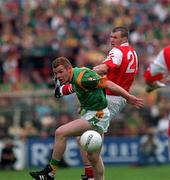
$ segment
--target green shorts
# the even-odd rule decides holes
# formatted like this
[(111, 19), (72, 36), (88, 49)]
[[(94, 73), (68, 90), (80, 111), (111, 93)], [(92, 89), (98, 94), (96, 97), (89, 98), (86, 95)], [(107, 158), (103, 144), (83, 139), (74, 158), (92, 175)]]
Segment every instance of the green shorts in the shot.
[(96, 130), (100, 132), (100, 133), (104, 133), (107, 132), (110, 122), (110, 113), (108, 109), (109, 108), (106, 108), (101, 110), (95, 111), (88, 110), (82, 109), (81, 112), (81, 119), (83, 119), (89, 121), (89, 122), (92, 126), (96, 128)]

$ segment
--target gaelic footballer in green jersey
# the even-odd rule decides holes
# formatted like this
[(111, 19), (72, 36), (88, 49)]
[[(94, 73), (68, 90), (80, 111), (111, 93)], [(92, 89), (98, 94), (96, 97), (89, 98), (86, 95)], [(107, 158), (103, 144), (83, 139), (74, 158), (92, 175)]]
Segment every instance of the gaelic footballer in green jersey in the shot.
[[(107, 130), (109, 125), (110, 117), (110, 113), (107, 107), (107, 103), (105, 95), (103, 88), (107, 88), (123, 97), (132, 104), (140, 108), (143, 104), (143, 100), (131, 95), (125, 90), (116, 84), (101, 77), (97, 74), (91, 70), (86, 68), (73, 68), (71, 64), (67, 58), (63, 57), (59, 57), (53, 61), (52, 67), (55, 77), (59, 80), (61, 85), (65, 84), (70, 83), (74, 86), (75, 91), (79, 99), (81, 106), (85, 111), (81, 116), (81, 118), (76, 119), (57, 128), (55, 132), (55, 137), (53, 150), (51, 159), (47, 167), (41, 171), (30, 172), (30, 174), (33, 178), (37, 180), (44, 179), (53, 180), (58, 168), (61, 159), (65, 151), (67, 144), (67, 138), (81, 136), (85, 131), (90, 130), (100, 130), (102, 137)], [(87, 157), (93, 167), (95, 180), (104, 180), (104, 166), (100, 152), (102, 150), (98, 148), (98, 150), (92, 153), (87, 152)]]

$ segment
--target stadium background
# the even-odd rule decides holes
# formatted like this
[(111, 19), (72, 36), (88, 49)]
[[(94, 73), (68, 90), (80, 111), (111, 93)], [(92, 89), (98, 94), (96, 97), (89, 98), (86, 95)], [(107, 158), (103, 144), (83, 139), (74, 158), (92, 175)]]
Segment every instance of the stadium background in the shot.
[[(53, 97), (53, 90), (49, 88), (52, 83), (53, 76), (51, 72), (51, 63), (54, 58), (60, 56), (67, 56), (75, 66), (83, 66), (92, 67), (101, 62), (105, 57), (110, 48), (109, 43), (109, 38), (110, 32), (115, 26), (124, 25), (128, 26), (130, 30), (130, 35), (129, 39), (132, 45), (136, 49), (139, 59), (139, 72), (132, 90), (132, 92), (144, 98), (146, 104), (142, 109), (138, 110), (128, 105), (124, 111), (119, 114), (115, 121), (111, 121), (111, 125), (107, 136), (116, 137), (114, 141), (116, 148), (110, 148), (114, 151), (119, 148), (119, 141), (127, 142), (131, 142), (131, 138), (138, 138), (145, 134), (148, 128), (153, 128), (161, 140), (161, 145), (165, 148), (158, 153), (164, 158), (164, 163), (169, 162), (167, 138), (166, 132), (170, 115), (170, 89), (168, 86), (164, 89), (148, 94), (145, 93), (145, 86), (143, 77), (143, 73), (146, 68), (162, 48), (170, 43), (170, 0), (133, 0), (129, 1), (125, 0), (64, 0), (0, 0), (0, 103), (0, 148), (2, 148), (7, 139), (14, 139), (15, 149), (19, 159), (16, 168), (21, 169), (24, 167), (28, 167), (44, 165), (47, 161), (51, 148), (51, 141), (46, 144), (46, 141), (54, 135), (55, 128), (74, 119), (77, 115), (78, 104), (75, 95), (70, 95), (58, 100)], [(39, 141), (45, 142), (45, 147), (48, 144), (49, 148), (44, 148), (42, 152), (46, 153), (44, 164), (29, 164), (28, 159), (32, 158), (30, 142), (36, 137), (40, 137)], [(166, 84), (169, 86), (170, 80), (166, 78)], [(129, 151), (128, 146), (124, 151)], [(125, 141), (121, 138), (129, 138)], [(48, 149), (48, 153), (44, 151), (44, 149)], [(113, 157), (118, 156), (112, 153)]]

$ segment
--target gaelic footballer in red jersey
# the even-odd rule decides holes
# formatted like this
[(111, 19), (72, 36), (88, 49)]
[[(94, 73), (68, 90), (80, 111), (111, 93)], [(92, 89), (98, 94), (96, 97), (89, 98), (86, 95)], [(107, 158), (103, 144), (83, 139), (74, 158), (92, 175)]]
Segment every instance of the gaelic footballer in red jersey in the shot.
[[(108, 79), (119, 85), (126, 90), (129, 91), (132, 84), (134, 80), (134, 78), (138, 71), (138, 60), (137, 55), (134, 49), (129, 45), (128, 38), (129, 33), (127, 28), (125, 27), (115, 27), (111, 33), (110, 37), (110, 41), (112, 49), (110, 51), (107, 57), (102, 64), (98, 65), (99, 66), (94, 67), (94, 69), (97, 73), (106, 75)], [(116, 95), (107, 90), (106, 89), (106, 94), (109, 95)]]
[[(109, 53), (108, 57), (107, 57), (103, 63), (104, 64), (108, 66), (108, 70), (106, 75), (108, 79), (112, 81), (122, 87), (126, 90), (129, 91), (130, 88), (134, 80), (134, 78), (138, 70), (138, 60), (137, 55), (135, 51), (132, 47), (129, 46), (129, 43), (124, 43), (119, 46), (114, 47)], [(106, 94), (109, 95), (115, 95), (116, 97), (116, 94), (114, 94), (108, 90), (106, 90)]]
[(170, 45), (165, 47), (159, 52), (155, 59), (149, 66), (144, 73), (144, 75), (145, 81), (147, 85), (146, 90), (147, 92), (151, 92), (156, 89), (158, 88), (165, 87), (166, 85), (160, 81), (166, 78), (170, 73)]

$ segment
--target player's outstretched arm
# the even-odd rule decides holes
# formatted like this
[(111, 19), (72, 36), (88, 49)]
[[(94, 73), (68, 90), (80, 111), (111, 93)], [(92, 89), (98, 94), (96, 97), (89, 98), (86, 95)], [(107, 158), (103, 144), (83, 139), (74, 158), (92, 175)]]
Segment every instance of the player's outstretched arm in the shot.
[(107, 88), (118, 95), (124, 97), (127, 101), (127, 102), (131, 104), (137, 108), (139, 108), (143, 107), (144, 103), (143, 99), (142, 99), (130, 94), (124, 89), (118, 85), (108, 80), (107, 80), (105, 84), (105, 88)]
[(105, 64), (101, 64), (96, 66), (92, 69), (95, 71), (95, 72), (101, 75), (103, 75), (107, 74), (107, 73), (109, 69), (109, 67)]

